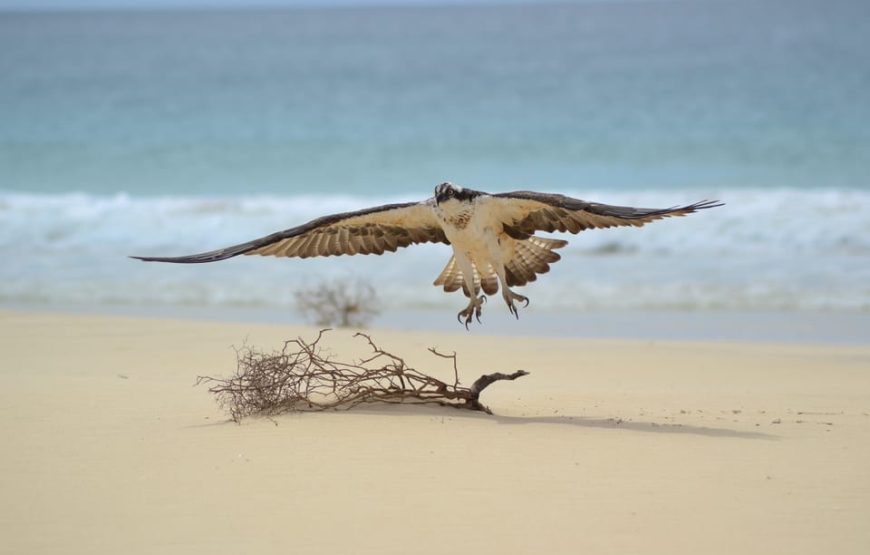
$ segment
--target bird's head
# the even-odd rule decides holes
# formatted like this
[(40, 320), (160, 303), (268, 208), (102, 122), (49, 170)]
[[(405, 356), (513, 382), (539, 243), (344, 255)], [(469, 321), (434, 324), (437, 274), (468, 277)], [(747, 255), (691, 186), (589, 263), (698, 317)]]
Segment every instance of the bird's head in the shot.
[(464, 200), (464, 189), (447, 181), (436, 186), (434, 191), (435, 199), (437, 204), (453, 199), (458, 200)]

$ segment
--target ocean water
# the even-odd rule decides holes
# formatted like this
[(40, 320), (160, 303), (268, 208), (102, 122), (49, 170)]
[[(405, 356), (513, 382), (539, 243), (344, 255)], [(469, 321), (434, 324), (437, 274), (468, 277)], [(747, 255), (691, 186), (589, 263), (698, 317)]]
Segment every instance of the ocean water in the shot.
[(388, 309), (462, 308), (461, 295), (445, 295), (430, 284), (450, 256), (447, 246), (420, 246), (387, 256), (296, 260), (243, 257), (211, 266), (145, 265), (126, 256), (187, 254), (241, 242), (333, 212), (426, 197), (443, 180), (491, 191), (535, 188), (607, 203), (662, 207), (714, 197), (728, 203), (722, 208), (637, 229), (601, 230), (574, 236), (553, 271), (525, 289), (536, 310), (787, 310), (870, 311), (870, 3), (861, 0), (821, 1), (662, 1), (539, 5), (163, 12), (0, 13), (0, 303), (292, 308), (294, 291), (325, 279), (361, 278), (379, 285)]

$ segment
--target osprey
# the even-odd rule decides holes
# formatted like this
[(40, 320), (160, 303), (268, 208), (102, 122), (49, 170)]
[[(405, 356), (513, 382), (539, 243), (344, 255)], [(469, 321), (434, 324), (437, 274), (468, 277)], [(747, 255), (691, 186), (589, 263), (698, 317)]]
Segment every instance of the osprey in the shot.
[(549, 272), (549, 265), (562, 258), (554, 250), (567, 246), (567, 241), (536, 236), (535, 232), (569, 232), (575, 234), (587, 229), (626, 226), (640, 227), (649, 222), (671, 216), (680, 216), (723, 205), (716, 201), (702, 201), (687, 206), (658, 209), (623, 207), (589, 202), (561, 195), (522, 191), (493, 194), (465, 188), (446, 182), (435, 187), (434, 196), (421, 202), (391, 204), (321, 217), (304, 224), (241, 244), (199, 254), (176, 257), (132, 257), (140, 260), (176, 263), (202, 263), (220, 261), (240, 255), (261, 255), (304, 258), (318, 256), (378, 254), (419, 243), (441, 243), (452, 245), (453, 255), (434, 283), (450, 293), (462, 289), (470, 304), (456, 316), (467, 328), (473, 317), (479, 321), (486, 295), (495, 295), (501, 286), (502, 296), (512, 314), (518, 318), (517, 300), (528, 306), (528, 298), (509, 289), (537, 280), (537, 275)]

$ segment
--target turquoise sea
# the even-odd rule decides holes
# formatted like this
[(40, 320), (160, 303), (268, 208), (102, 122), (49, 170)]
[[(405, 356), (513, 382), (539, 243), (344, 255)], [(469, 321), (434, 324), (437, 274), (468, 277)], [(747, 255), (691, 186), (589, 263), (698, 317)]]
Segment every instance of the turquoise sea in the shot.
[[(186, 254), (237, 243), (329, 213), (378, 203), (426, 198), (445, 179), (489, 192), (531, 188), (616, 204), (666, 206), (713, 197), (727, 202), (724, 208), (642, 229), (592, 231), (573, 238), (553, 272), (526, 289), (536, 311), (677, 309), (870, 312), (870, 3), (863, 0), (662, 1), (479, 6), (246, 10), (0, 13), (0, 304), (267, 307), (292, 310), (294, 289), (335, 277), (361, 277), (382, 286), (384, 304), (391, 310), (460, 309), (464, 302), (429, 285), (449, 257), (446, 247), (423, 247), (384, 257), (301, 260), (243, 259), (196, 267), (141, 264), (125, 256)], [(506, 320), (508, 312), (492, 302), (487, 316)]]

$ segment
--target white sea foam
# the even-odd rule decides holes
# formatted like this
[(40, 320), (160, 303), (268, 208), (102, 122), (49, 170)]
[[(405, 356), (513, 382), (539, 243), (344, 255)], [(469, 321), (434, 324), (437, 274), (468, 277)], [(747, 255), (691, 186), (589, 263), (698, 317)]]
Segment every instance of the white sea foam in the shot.
[[(445, 246), (416, 247), (387, 257), (348, 257), (302, 260), (245, 258), (212, 265), (179, 266), (144, 264), (128, 259), (127, 255), (171, 255), (198, 252), (241, 242), (301, 223), (320, 215), (413, 198), (364, 198), (349, 196), (154, 197), (149, 198), (79, 194), (36, 195), (0, 192), (0, 301), (59, 303), (149, 303), (205, 305), (292, 306), (294, 290), (326, 277), (360, 276), (384, 286), (383, 300), (391, 307), (458, 306), (464, 302), (429, 285), (446, 261), (449, 251)], [(724, 200), (727, 206), (685, 218), (657, 222), (642, 229), (591, 230), (572, 239), (554, 271), (526, 289), (537, 307), (567, 309), (612, 308), (704, 308), (870, 310), (870, 193), (854, 190), (736, 190), (711, 191), (705, 196)], [(624, 193), (565, 191), (577, 197), (615, 204), (661, 207), (701, 200), (697, 193), (674, 191)]]

